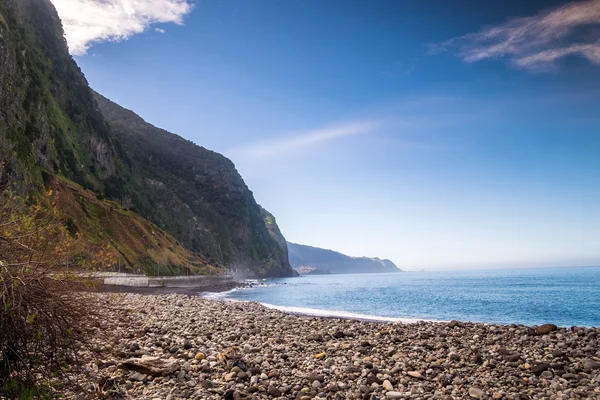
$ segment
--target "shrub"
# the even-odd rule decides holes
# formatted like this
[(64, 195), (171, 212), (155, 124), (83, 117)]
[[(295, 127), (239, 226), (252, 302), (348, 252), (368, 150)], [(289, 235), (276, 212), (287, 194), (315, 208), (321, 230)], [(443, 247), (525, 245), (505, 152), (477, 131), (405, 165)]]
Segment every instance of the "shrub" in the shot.
[(34, 392), (43, 387), (75, 361), (85, 321), (93, 309), (90, 297), (80, 293), (81, 279), (61, 271), (64, 259), (77, 251), (78, 240), (70, 235), (58, 217), (55, 207), (49, 201), (33, 203), (6, 192), (0, 195), (0, 397), (17, 398), (17, 393)]

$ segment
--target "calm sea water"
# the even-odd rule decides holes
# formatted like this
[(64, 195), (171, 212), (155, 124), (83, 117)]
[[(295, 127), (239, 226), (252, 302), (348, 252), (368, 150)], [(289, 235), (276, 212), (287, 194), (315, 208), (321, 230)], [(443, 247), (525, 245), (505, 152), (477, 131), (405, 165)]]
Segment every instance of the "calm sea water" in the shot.
[(560, 326), (600, 326), (600, 267), (556, 268), (438, 272), (412, 272), (388, 274), (324, 275), (261, 281), (259, 287), (237, 290), (220, 295), (235, 300), (257, 301), (270, 306), (289, 311), (320, 315), (370, 317), (374, 319), (392, 319), (456, 320), (492, 323), (513, 323), (529, 325), (547, 323), (554, 323)]

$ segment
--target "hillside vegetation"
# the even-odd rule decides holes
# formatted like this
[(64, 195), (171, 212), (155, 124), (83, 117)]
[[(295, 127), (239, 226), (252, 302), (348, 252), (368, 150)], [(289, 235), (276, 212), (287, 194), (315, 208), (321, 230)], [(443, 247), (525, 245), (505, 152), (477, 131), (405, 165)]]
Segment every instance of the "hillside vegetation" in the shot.
[[(221, 154), (208, 150), (178, 136), (149, 124), (133, 112), (122, 107), (95, 92), (99, 107), (112, 129), (113, 135), (122, 146), (132, 163), (133, 179), (129, 181), (131, 202), (136, 211), (171, 233), (190, 249), (202, 255), (210, 262), (217, 265), (224, 265), (232, 272), (262, 276), (288, 276), (292, 274), (287, 257), (287, 250), (277, 243), (277, 235), (270, 233), (263, 217), (263, 212), (232, 162)], [(117, 197), (121, 197), (121, 193), (113, 193)]]
[(98, 195), (75, 184), (62, 179), (53, 179), (46, 185), (51, 188), (57, 199), (57, 204), (62, 211), (63, 220), (72, 235), (79, 234), (85, 242), (87, 248), (97, 254), (102, 254), (104, 267), (116, 270), (120, 267), (122, 272), (145, 273), (149, 275), (196, 274), (217, 274), (221, 271), (184, 247), (172, 236), (137, 214), (124, 208), (116, 202), (104, 199), (100, 200)]
[[(60, 208), (92, 246), (107, 246), (116, 252), (130, 267), (150, 271), (155, 262), (170, 265), (168, 271), (192, 270), (197, 272), (232, 271), (251, 276), (289, 276), (293, 274), (285, 251), (265, 223), (261, 209), (231, 161), (219, 154), (200, 147), (178, 136), (152, 126), (133, 113), (92, 92), (78, 66), (69, 54), (58, 15), (49, 0), (0, 0), (0, 21), (0, 190), (8, 188), (23, 195), (35, 196), (46, 191), (49, 184), (59, 185), (61, 196)], [(151, 232), (164, 232), (163, 239), (152, 238)], [(143, 236), (132, 233), (131, 226), (138, 226)]]

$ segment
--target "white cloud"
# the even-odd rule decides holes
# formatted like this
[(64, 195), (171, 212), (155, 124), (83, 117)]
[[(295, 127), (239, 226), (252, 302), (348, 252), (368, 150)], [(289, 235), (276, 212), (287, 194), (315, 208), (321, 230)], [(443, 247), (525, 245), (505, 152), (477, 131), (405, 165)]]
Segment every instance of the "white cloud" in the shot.
[(542, 12), (533, 17), (515, 18), (501, 25), (486, 28), (478, 32), (449, 40), (435, 47), (434, 52), (445, 50), (457, 51), (458, 55), (466, 62), (470, 63), (488, 59), (508, 59), (518, 67), (534, 70), (545, 70), (553, 68), (558, 60), (564, 57), (574, 55), (582, 57), (592, 63), (600, 65), (600, 0), (588, 0), (566, 4), (559, 8)]
[(358, 122), (302, 132), (296, 135), (265, 141), (260, 143), (237, 148), (227, 154), (237, 156), (241, 155), (252, 157), (264, 157), (282, 154), (338, 138), (369, 133), (381, 126), (381, 122)]
[(155, 28), (154, 31), (158, 33), (164, 34), (166, 31), (163, 29), (159, 28)]
[(184, 16), (192, 11), (192, 0), (51, 0), (56, 8), (62, 21), (71, 54), (76, 55), (83, 55), (95, 43), (107, 41), (119, 41), (127, 39), (133, 35), (144, 32), (152, 23), (169, 23), (182, 24)]

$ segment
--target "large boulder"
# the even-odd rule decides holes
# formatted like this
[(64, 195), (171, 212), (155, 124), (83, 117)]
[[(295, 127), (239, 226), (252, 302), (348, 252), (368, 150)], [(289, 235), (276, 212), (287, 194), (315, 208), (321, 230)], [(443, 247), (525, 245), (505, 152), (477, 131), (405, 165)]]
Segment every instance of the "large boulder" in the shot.
[(559, 328), (555, 325), (553, 324), (545, 324), (535, 328), (535, 334), (538, 335), (545, 335), (557, 330)]

